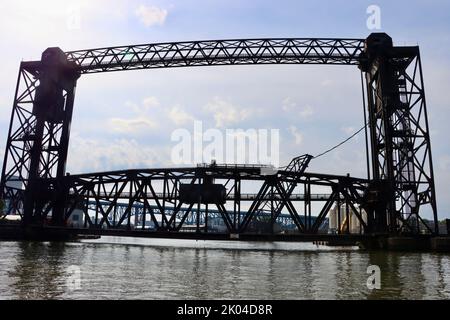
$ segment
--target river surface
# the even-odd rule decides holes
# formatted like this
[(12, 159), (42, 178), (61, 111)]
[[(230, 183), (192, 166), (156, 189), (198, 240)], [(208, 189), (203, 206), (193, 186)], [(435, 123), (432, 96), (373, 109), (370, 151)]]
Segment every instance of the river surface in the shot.
[[(366, 252), (353, 248), (333, 248), (303, 243), (256, 243), (234, 242), (102, 237), (101, 239), (67, 243), (45, 242), (0, 242), (0, 299), (7, 299), (450, 299), (450, 254)], [(381, 277), (380, 289), (369, 289), (367, 285), (368, 274), (366, 269), (371, 265), (379, 265)]]

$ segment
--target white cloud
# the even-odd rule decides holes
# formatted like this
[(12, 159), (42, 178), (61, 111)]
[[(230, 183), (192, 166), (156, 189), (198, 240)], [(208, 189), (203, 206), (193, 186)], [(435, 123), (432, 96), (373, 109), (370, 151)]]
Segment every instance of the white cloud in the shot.
[(235, 106), (229, 102), (222, 99), (216, 96), (212, 101), (207, 104), (204, 109), (208, 112), (212, 113), (216, 123), (216, 127), (224, 127), (233, 124), (238, 123), (248, 118), (252, 113), (250, 109), (246, 108), (240, 108)]
[(283, 99), (282, 104), (282, 109), (287, 112), (292, 110), (296, 108), (297, 106), (297, 105), (290, 97), (286, 97), (288, 98)]
[(137, 117), (139, 118), (131, 119), (112, 118), (109, 120), (109, 124), (112, 131), (124, 133), (136, 133), (157, 128), (158, 126), (156, 122), (152, 121), (147, 118), (143, 117)]
[(169, 112), (168, 117), (177, 125), (182, 125), (188, 122), (194, 121), (196, 119), (195, 118), (186, 112), (179, 106), (174, 106)]
[(343, 127), (342, 130), (346, 135), (351, 135), (355, 132), (355, 128), (351, 126), (347, 126), (349, 127)]
[(103, 171), (135, 168), (146, 168), (164, 165), (168, 163), (170, 152), (170, 148), (143, 145), (132, 139), (118, 139), (108, 142), (92, 139), (87, 139), (75, 134), (71, 137), (71, 142), (68, 160), (68, 171), (73, 174), (77, 173)]
[(131, 118), (109, 118), (108, 123), (109, 129), (114, 132), (131, 134), (129, 133), (140, 133), (160, 127), (159, 126), (160, 121), (154, 120), (156, 116), (160, 112), (150, 112), (150, 110), (159, 108), (160, 106), (159, 100), (155, 96), (150, 96), (143, 99), (140, 104), (129, 101), (125, 102), (125, 107), (135, 113), (136, 116)]
[(193, 116), (184, 110), (184, 108), (180, 105), (176, 105), (172, 107), (162, 106), (157, 98), (152, 96), (144, 98), (139, 105), (131, 101), (126, 102), (125, 105), (127, 109), (131, 110), (134, 115), (128, 118), (120, 118), (118, 117), (109, 119), (109, 129), (114, 132), (125, 133), (142, 133), (146, 131), (156, 129), (161, 127), (161, 123), (165, 125), (165, 129), (169, 129), (169, 127), (174, 125), (179, 126), (195, 120)]
[(307, 118), (313, 115), (314, 111), (312, 107), (308, 105), (307, 106), (301, 109), (299, 113), (300, 117), (303, 118)]
[[(15, 1), (0, 1), (0, 27), (11, 31), (0, 34), (0, 38), (4, 41), (9, 41), (21, 45), (26, 41), (27, 45), (33, 45), (41, 50), (45, 45), (56, 44), (64, 48), (67, 44), (71, 44), (82, 39), (82, 41), (99, 39), (99, 35), (97, 30), (90, 32), (83, 32), (92, 26), (92, 22), (99, 23), (100, 19), (103, 23), (106, 19), (117, 22), (120, 17), (117, 13), (121, 12), (122, 17), (124, 12), (126, 2), (123, 0), (100, 0), (96, 1), (82, 0), (69, 0), (65, 1), (51, 0), (30, 1), (24, 0), (17, 0)], [(25, 55), (24, 59), (33, 58)]]
[(297, 113), (300, 118), (307, 118), (313, 115), (314, 114), (314, 110), (311, 105), (307, 105), (304, 107), (299, 109), (298, 105), (292, 98), (288, 97), (282, 100), (282, 109), (286, 112), (291, 113), (289, 112), (293, 112)]
[(130, 109), (137, 114), (141, 114), (140, 115), (148, 113), (149, 109), (156, 108), (160, 106), (159, 100), (155, 97), (154, 96), (150, 96), (145, 98), (144, 98), (141, 103), (142, 104), (137, 104), (133, 102), (129, 101), (126, 102), (125, 105), (128, 109)]
[(295, 144), (298, 145), (302, 144), (303, 140), (303, 136), (300, 131), (299, 131), (297, 127), (293, 126), (290, 126), (288, 129), (292, 136), (293, 136)]
[(168, 13), (167, 9), (162, 9), (155, 6), (149, 6), (141, 5), (136, 9), (135, 13), (136, 15), (140, 20), (146, 27), (150, 27), (156, 25), (163, 25), (167, 17)]
[[(359, 128), (356, 128), (352, 126), (344, 126), (346, 127), (342, 127), (341, 129), (345, 134), (347, 138), (351, 136), (356, 133), (357, 130), (359, 130)], [(351, 139), (354, 140), (356, 142), (360, 141), (360, 137), (363, 133), (364, 132), (359, 132), (359, 134), (358, 134)], [(363, 140), (364, 142), (364, 139)]]
[(157, 98), (153, 96), (149, 96), (149, 97), (144, 98), (142, 103), (143, 105), (147, 110), (151, 108), (160, 106), (160, 104)]

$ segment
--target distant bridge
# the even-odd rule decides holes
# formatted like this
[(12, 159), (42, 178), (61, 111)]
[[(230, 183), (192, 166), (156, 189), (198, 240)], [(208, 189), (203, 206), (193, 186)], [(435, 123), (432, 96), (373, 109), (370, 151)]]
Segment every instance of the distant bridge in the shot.
[[(208, 232), (226, 232), (226, 226), (223, 222), (220, 210), (210, 209), (206, 210), (205, 208), (200, 209), (200, 214), (199, 218), (197, 209), (193, 208), (183, 223), (187, 227), (195, 226), (198, 221), (204, 231)], [(145, 219), (142, 215), (147, 214), (158, 216), (160, 208), (157, 206), (151, 206), (147, 209), (151, 212), (146, 214), (144, 205), (138, 204), (134, 204), (130, 213), (133, 223), (132, 229), (151, 230), (156, 230), (154, 223), (144, 224)], [(290, 214), (280, 214), (276, 220), (281, 230), (296, 230), (296, 225)], [(110, 203), (102, 202), (98, 203), (91, 200), (88, 204), (88, 211), (91, 215), (91, 219), (94, 223), (94, 225), (98, 223), (99, 217), (99, 205), (107, 208)], [(124, 203), (118, 203), (114, 212), (109, 219), (110, 223), (113, 227), (122, 215), (126, 212), (128, 205)], [(271, 218), (271, 213), (267, 211), (261, 211), (256, 214), (256, 220), (261, 224), (267, 224)], [(185, 213), (189, 211), (189, 207), (181, 207), (177, 213), (176, 220), (181, 222)], [(322, 231), (327, 232), (328, 220), (325, 220), (322, 226)], [(239, 214), (241, 220), (246, 217), (248, 211), (241, 211)], [(307, 217), (299, 217), (305, 224)], [(196, 231), (196, 228), (185, 228), (185, 230)], [(168, 210), (167, 214), (173, 214), (174, 209)], [(87, 222), (85, 225), (81, 220), (80, 228), (82, 223), (84, 228), (88, 227)], [(212, 228), (208, 228), (208, 219), (212, 224)], [(313, 223), (318, 217), (312, 217)], [(163, 216), (159, 216), (159, 223), (161, 220)]]

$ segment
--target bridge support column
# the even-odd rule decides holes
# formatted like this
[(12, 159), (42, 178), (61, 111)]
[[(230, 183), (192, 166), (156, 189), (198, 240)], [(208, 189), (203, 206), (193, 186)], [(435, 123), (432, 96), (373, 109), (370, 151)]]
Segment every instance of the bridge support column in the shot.
[[(63, 224), (64, 199), (66, 195), (63, 187), (71, 124), (76, 82), (79, 76), (74, 63), (68, 61), (63, 51), (58, 48), (49, 48), (43, 52), (41, 61), (22, 63), (11, 120), (1, 186), (4, 195), (8, 196), (14, 193), (23, 194), (14, 211), (22, 212), (24, 225), (41, 224), (51, 212), (53, 224), (59, 225)], [(20, 181), (21, 186), (15, 191), (11, 191), (12, 181)], [(6, 161), (17, 163), (16, 167), (6, 171)]]
[[(383, 33), (373, 33), (366, 39), (365, 50), (361, 57), (360, 69), (366, 74), (371, 150), (372, 175), (374, 185), (385, 186), (381, 190), (374, 190), (385, 196), (378, 201), (385, 205), (378, 205), (369, 215), (372, 220), (370, 224), (373, 232), (406, 233), (418, 233), (424, 231), (431, 233), (438, 233), (438, 224), (430, 140), (419, 50), (419, 47), (394, 47), (390, 37)], [(433, 225), (429, 226), (422, 217), (425, 206), (433, 216)]]

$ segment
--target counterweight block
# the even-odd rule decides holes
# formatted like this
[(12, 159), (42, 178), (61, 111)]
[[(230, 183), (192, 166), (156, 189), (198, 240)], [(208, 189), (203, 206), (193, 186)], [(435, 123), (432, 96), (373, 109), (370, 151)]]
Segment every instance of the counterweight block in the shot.
[(187, 204), (194, 204), (198, 203), (207, 204), (226, 204), (226, 191), (225, 187), (221, 184), (180, 184), (180, 201)]

